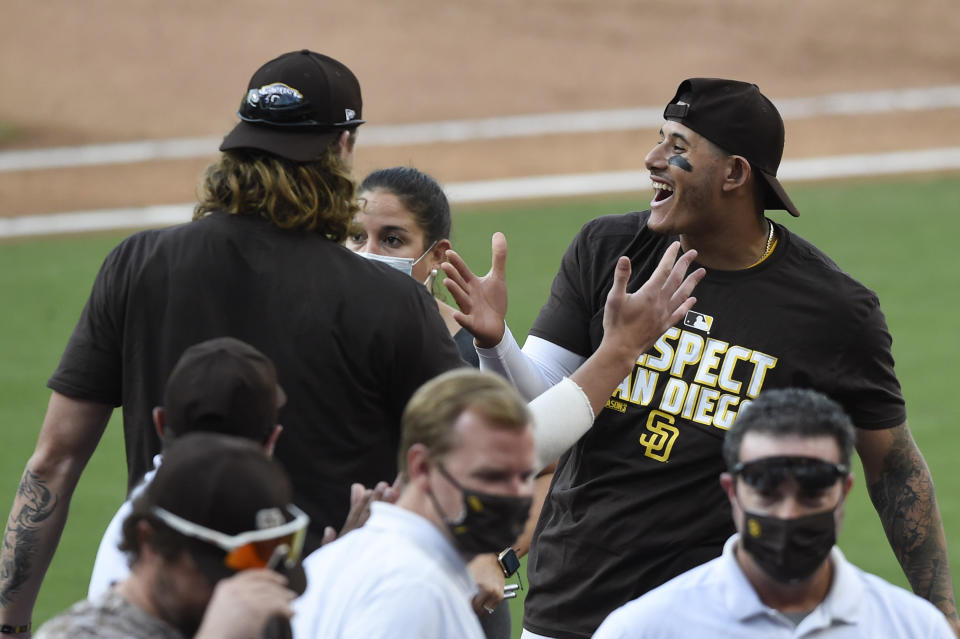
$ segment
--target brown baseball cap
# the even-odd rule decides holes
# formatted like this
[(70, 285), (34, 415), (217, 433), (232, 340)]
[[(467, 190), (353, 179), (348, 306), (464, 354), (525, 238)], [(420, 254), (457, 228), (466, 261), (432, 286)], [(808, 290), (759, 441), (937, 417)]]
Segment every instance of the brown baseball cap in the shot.
[(252, 76), (238, 112), (241, 120), (222, 142), (219, 150), (250, 149), (263, 151), (298, 162), (308, 162), (320, 158), (343, 131), (353, 129), (363, 123), (361, 90), (356, 77), (346, 66), (331, 57), (305, 49), (284, 54), (264, 64)]
[(277, 379), (276, 369), (269, 358), (251, 345), (231, 337), (219, 337), (199, 343), (185, 350), (168, 378), (164, 396), (165, 428), (176, 437), (195, 431), (215, 432), (242, 437), (262, 443), (270, 436), (277, 422), (278, 409), (284, 405), (286, 396)]
[(664, 118), (683, 124), (731, 154), (744, 156), (766, 183), (764, 209), (784, 209), (796, 217), (800, 214), (776, 177), (783, 151), (785, 134), (782, 118), (773, 103), (759, 91), (757, 85), (739, 81), (714, 78), (689, 78), (680, 84), (674, 97), (664, 109)]

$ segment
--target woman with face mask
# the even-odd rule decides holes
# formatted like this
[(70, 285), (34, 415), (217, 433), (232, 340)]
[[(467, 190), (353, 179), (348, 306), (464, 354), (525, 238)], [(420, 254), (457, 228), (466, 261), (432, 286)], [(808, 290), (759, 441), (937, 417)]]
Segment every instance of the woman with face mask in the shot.
[[(430, 176), (412, 167), (395, 167), (375, 171), (364, 179), (358, 190), (359, 209), (348, 232), (345, 244), (351, 250), (400, 270), (421, 282), (437, 296), (436, 276), (446, 250), (450, 249), (451, 214), (448, 201), (440, 185)], [(477, 555), (470, 565), (471, 572), (478, 583), (480, 592), (474, 602), (487, 639), (509, 639), (511, 630), (509, 604), (491, 605), (502, 596), (505, 581), (497, 555)], [(464, 360), (475, 367), (479, 366), (472, 335), (462, 328), (453, 318), (454, 308), (437, 298), (438, 309)]]
[[(437, 272), (447, 250), (451, 248), (450, 238), (451, 222), (450, 207), (442, 188), (432, 177), (411, 167), (395, 167), (375, 171), (364, 179), (357, 192), (360, 208), (347, 235), (346, 246), (354, 251), (398, 269), (424, 284), (436, 295), (435, 285)], [(459, 326), (453, 316), (455, 309), (437, 298), (438, 309), (464, 360), (475, 367), (480, 366), (471, 335)]]

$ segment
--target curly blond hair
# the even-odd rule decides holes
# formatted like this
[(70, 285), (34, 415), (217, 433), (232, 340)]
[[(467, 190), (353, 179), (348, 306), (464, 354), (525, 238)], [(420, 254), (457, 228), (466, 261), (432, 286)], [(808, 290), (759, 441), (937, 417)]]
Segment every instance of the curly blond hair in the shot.
[(350, 168), (342, 161), (337, 145), (332, 145), (324, 156), (316, 161), (301, 163), (265, 153), (243, 150), (223, 152), (218, 160), (207, 168), (198, 190), (198, 202), (195, 206), (193, 220), (199, 219), (217, 210), (237, 215), (259, 215), (269, 220), (279, 228), (317, 232), (338, 243), (345, 239), (348, 227), (358, 209), (355, 196), (356, 186), (350, 174)]

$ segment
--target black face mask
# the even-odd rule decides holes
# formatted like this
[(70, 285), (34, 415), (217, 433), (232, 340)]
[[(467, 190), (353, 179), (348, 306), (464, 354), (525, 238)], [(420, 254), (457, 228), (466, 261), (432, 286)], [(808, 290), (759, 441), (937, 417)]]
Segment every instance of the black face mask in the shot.
[(794, 583), (802, 581), (811, 576), (828, 556), (836, 540), (835, 509), (798, 518), (782, 519), (744, 511), (743, 529), (740, 538), (744, 550), (749, 553), (764, 572), (775, 581), (783, 583)]
[(459, 551), (469, 555), (499, 552), (512, 545), (522, 532), (529, 515), (532, 498), (489, 494), (465, 488), (452, 478), (442, 465), (437, 465), (442, 475), (461, 492), (463, 503), (462, 515), (456, 520), (447, 519), (432, 492), (428, 493), (436, 509), (446, 524)]

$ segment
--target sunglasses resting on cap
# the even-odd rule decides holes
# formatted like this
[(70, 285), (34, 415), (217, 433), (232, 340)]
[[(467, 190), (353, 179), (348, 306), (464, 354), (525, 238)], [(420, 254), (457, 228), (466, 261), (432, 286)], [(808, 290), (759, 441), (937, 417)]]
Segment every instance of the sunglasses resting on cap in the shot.
[(253, 568), (274, 568), (278, 558), (283, 560), (287, 568), (293, 567), (300, 559), (309, 519), (308, 515), (294, 505), (290, 504), (285, 508), (294, 518), (290, 521), (275, 526), (243, 532), (235, 535), (228, 535), (184, 519), (160, 507), (153, 507), (152, 512), (167, 525), (181, 534), (213, 544), (227, 553), (223, 560), (226, 567), (235, 571), (240, 571)]

